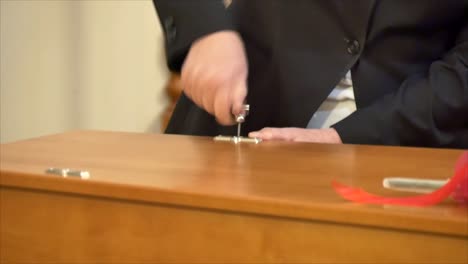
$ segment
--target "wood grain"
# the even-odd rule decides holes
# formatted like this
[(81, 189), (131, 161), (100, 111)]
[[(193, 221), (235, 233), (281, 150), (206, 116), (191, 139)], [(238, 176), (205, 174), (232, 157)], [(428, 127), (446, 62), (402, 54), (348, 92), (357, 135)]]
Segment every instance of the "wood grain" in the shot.
[(171, 73), (171, 75), (167, 83), (165, 90), (169, 100), (168, 104), (162, 116), (162, 120), (161, 131), (164, 132), (167, 127), (167, 126), (175, 108), (177, 101), (179, 98), (181, 94), (183, 89), (182, 88), (180, 79), (180, 75), (175, 73)]
[[(332, 179), (363, 187), (373, 192), (398, 196), (407, 194), (385, 190), (381, 186), (383, 178), (396, 176), (443, 179), (451, 176), (456, 158), (461, 154), (460, 150), (268, 142), (257, 145), (233, 145), (229, 143), (213, 142), (211, 138), (113, 132), (79, 131), (1, 145), (0, 172), (1, 224), (0, 261), (26, 261), (33, 260), (68, 262), (145, 262), (276, 262), (409, 263), (416, 260), (422, 263), (468, 263), (468, 208), (449, 201), (437, 206), (426, 208), (357, 205), (344, 201), (332, 191), (330, 184)], [(43, 174), (47, 167), (64, 167), (90, 170), (92, 176), (88, 181)]]

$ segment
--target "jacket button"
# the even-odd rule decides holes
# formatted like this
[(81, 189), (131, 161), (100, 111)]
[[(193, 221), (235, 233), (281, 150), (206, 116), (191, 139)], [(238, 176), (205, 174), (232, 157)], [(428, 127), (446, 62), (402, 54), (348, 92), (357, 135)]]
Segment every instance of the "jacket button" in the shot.
[(347, 52), (352, 55), (356, 55), (359, 54), (360, 50), (360, 43), (356, 40), (354, 40), (346, 39), (347, 45)]
[(174, 26), (174, 18), (171, 16), (169, 16), (165, 18), (164, 21), (164, 25), (165, 29), (166, 29), (170, 28)]
[(166, 38), (168, 42), (171, 42), (175, 40), (177, 33), (176, 27), (175, 24), (174, 19), (172, 16), (168, 16), (170, 17), (165, 18), (163, 24), (166, 34)]

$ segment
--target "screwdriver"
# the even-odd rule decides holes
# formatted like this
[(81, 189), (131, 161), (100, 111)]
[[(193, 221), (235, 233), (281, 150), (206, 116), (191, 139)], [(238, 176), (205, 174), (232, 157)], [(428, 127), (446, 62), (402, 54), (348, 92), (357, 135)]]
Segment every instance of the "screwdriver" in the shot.
[(250, 106), (247, 104), (246, 104), (242, 106), (242, 112), (238, 115), (236, 117), (236, 122), (238, 123), (237, 128), (237, 138), (239, 138), (241, 133), (241, 126), (244, 121), (245, 123), (245, 118), (248, 114), (250, 109)]

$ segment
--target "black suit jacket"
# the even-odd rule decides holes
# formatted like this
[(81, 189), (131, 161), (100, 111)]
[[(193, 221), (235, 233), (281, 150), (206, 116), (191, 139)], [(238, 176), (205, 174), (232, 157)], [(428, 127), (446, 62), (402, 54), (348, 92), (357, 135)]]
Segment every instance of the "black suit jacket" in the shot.
[[(468, 0), (355, 0), (351, 1), (331, 0), (236, 0), (226, 10), (220, 0), (154, 0), (166, 37), (166, 49), (169, 67), (175, 71), (179, 71), (192, 42), (198, 38), (216, 31), (229, 29), (238, 31), (244, 40), (249, 64), (248, 94), (247, 101), (252, 108), (247, 120), (245, 132), (268, 127), (305, 127), (313, 114), (348, 70), (352, 71), (357, 111), (334, 126), (345, 143), (401, 145), (468, 148)], [(181, 96), (167, 131), (171, 133), (202, 135), (234, 134), (234, 127), (220, 127), (209, 114), (195, 106), (187, 97)]]

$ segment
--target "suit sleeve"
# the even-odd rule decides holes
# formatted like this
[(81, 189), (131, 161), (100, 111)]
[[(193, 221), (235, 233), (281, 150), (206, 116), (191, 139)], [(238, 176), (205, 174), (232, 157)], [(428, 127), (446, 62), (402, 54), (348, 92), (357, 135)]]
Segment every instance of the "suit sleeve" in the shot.
[(418, 76), (411, 76), (404, 81), (396, 92), (385, 96), (368, 107), (359, 109), (351, 115), (333, 126), (337, 131), (345, 143), (355, 143), (435, 147), (468, 148), (468, 23), (466, 23), (459, 34), (453, 48), (440, 60), (433, 62), (426, 74)]
[(173, 71), (179, 72), (192, 43), (197, 39), (203, 36), (217, 31), (226, 30), (233, 30), (234, 26), (228, 12), (225, 7), (222, 0), (153, 0), (164, 33), (165, 41), (165, 46), (167, 61), (169, 68)]

